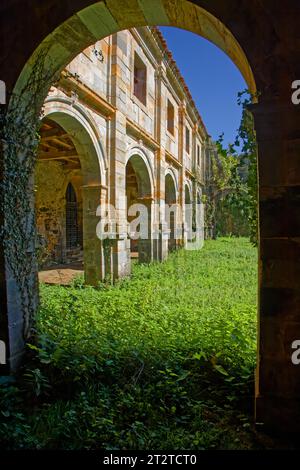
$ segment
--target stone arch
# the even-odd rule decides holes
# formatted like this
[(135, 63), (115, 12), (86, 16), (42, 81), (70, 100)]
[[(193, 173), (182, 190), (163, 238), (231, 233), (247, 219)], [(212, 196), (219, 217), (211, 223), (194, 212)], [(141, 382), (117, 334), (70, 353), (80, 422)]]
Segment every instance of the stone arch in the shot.
[[(83, 110), (80, 105), (73, 105), (72, 107), (67, 99), (61, 99), (56, 97), (45, 102), (43, 119), (47, 118), (60, 126), (68, 135), (72, 140), (80, 161), (82, 181), (81, 193), (82, 207), (82, 228), (84, 271), (86, 284), (95, 285), (104, 277), (102, 245), (96, 234), (96, 229), (99, 219), (97, 216), (97, 209), (100, 204), (106, 200), (106, 194), (103, 188), (106, 182), (106, 163), (105, 156), (102, 150), (99, 133), (95, 131), (96, 127), (91, 118)], [(64, 183), (65, 188), (62, 188), (65, 192), (69, 183), (73, 184), (72, 179), (67, 178)], [(78, 198), (78, 189), (76, 186), (75, 190)]]
[[(85, 47), (103, 36), (128, 28), (146, 25), (169, 25), (185, 28), (208, 39), (222, 48), (237, 65), (244, 76), (251, 90), (255, 89), (252, 67), (258, 88), (261, 93), (259, 105), (253, 107), (259, 145), (260, 172), (260, 280), (260, 329), (257, 392), (257, 420), (272, 429), (283, 431), (299, 431), (299, 377), (290, 361), (290, 346), (295, 326), (299, 325), (299, 312), (300, 300), (296, 276), (289, 276), (289, 290), (286, 286), (287, 279), (279, 275), (284, 267), (290, 274), (298, 270), (297, 252), (298, 225), (292, 222), (299, 211), (299, 172), (295, 163), (295, 155), (299, 146), (299, 108), (291, 105), (290, 85), (299, 75), (299, 54), (295, 48), (295, 35), (300, 7), (295, 1), (277, 2), (274, 8), (266, 8), (264, 2), (209, 0), (156, 0), (154, 8), (153, 2), (130, 0), (123, 2), (112, 0), (97, 3), (92, 0), (82, 0), (80, 4), (87, 7), (79, 12), (77, 2), (64, 2), (63, 8), (59, 0), (55, 0), (39, 9), (37, 0), (32, 0), (32, 22), (25, 22), (19, 11), (28, 13), (22, 0), (6, 3), (0, 19), (5, 36), (3, 51), (3, 77), (9, 91), (21, 96), (24, 104), (30, 103), (35, 91), (26, 93), (26, 85), (39, 58), (39, 53), (45, 53), (43, 71), (50, 70), (49, 79), (45, 78), (42, 88), (36, 95), (35, 109), (42, 104), (54, 75)], [(3, 320), (6, 330), (5, 337), (9, 350), (9, 365), (14, 368), (22, 352), (22, 331), (23, 323), (17, 290), (11, 287), (16, 283), (7, 271), (8, 262), (2, 260), (2, 290), (7, 314)], [(12, 64), (5, 60), (14, 46), (14, 42), (25, 36), (26, 42), (18, 51)], [(276, 346), (280, 337), (285, 346), (279, 351)], [(282, 210), (286, 211), (285, 223), (282, 222)], [(269, 315), (276, 304), (276, 315)], [(42, 44), (34, 54), (34, 49), (38, 44)], [(56, 14), (46, 18), (55, 9)], [(25, 35), (30, 31), (31, 37)]]
[[(254, 76), (246, 54), (231, 31), (215, 16), (207, 10), (187, 0), (176, 0), (176, 8), (172, 2), (164, 0), (158, 0), (155, 8), (141, 4), (137, 4), (135, 0), (129, 0), (121, 9), (118, 0), (111, 0), (109, 6), (102, 2), (96, 2), (85, 8), (76, 12), (76, 14), (64, 22), (45, 38), (35, 51), (30, 59), (26, 64), (16, 84), (14, 92), (19, 95), (26, 87), (26, 83), (32, 73), (36, 61), (43, 57), (45, 76), (50, 78), (45, 83), (44, 96), (40, 97), (42, 103), (55, 76), (59, 72), (77, 55), (85, 48), (108, 35), (133, 27), (158, 25), (175, 26), (195, 33), (210, 41), (226, 53), (241, 72), (252, 93), (256, 93), (256, 86)], [(76, 33), (76, 42), (73, 40)]]
[[(51, 23), (51, 26), (34, 31), (35, 38), (24, 52), (14, 69), (22, 71), (16, 76), (9, 74), (11, 98), (8, 105), (8, 112), (15, 120), (14, 113), (16, 108), (27, 111), (27, 123), (31, 129), (37, 124), (39, 112), (42, 107), (51, 85), (59, 79), (60, 73), (82, 50), (109, 35), (128, 28), (150, 25), (159, 25), (174, 26), (191, 31), (211, 41), (225, 52), (238, 67), (252, 92), (256, 90), (255, 79), (261, 79), (261, 63), (256, 61), (256, 50), (252, 50), (247, 38), (240, 34), (239, 24), (235, 24), (234, 29), (221, 8), (210, 7), (204, 0), (203, 8), (187, 0), (156, 0), (154, 9), (151, 2), (138, 2), (131, 0), (121, 3), (117, 0), (109, 0), (109, 2), (92, 2), (82, 10), (70, 3), (66, 7), (67, 15), (63, 9)], [(11, 339), (12, 344), (20, 345), (19, 336), (23, 328), (26, 336), (28, 319), (28, 314), (20, 316), (16, 329), (16, 341)], [(9, 305), (13, 304), (15, 308), (21, 310), (20, 296), (17, 288), (7, 292)], [(9, 355), (12, 359), (11, 364), (18, 361), (19, 351), (12, 348)], [(32, 182), (28, 177), (28, 186), (24, 191), (28, 193), (28, 199), (32, 197)], [(34, 311), (37, 303), (37, 294), (32, 302)], [(237, 41), (242, 39), (248, 50), (243, 51), (243, 45)], [(225, 24), (226, 18), (230, 31)], [(235, 31), (236, 39), (231, 29)], [(24, 155), (20, 155), (20, 162)], [(253, 64), (254, 75), (251, 68)], [(33, 278), (37, 275), (34, 271)], [(7, 283), (12, 286), (13, 282)]]
[(173, 169), (169, 167), (166, 171), (165, 176), (166, 180), (168, 176), (168, 180), (174, 187), (175, 195), (175, 199), (177, 202), (178, 194), (178, 181), (175, 173)]
[(185, 204), (191, 204), (193, 200), (192, 196), (193, 192), (192, 190), (191, 183), (190, 181), (186, 181), (184, 188), (185, 188), (184, 193), (184, 200)]
[[(139, 261), (143, 263), (151, 262), (153, 258), (153, 209), (154, 181), (151, 166), (146, 154), (140, 148), (132, 148), (127, 157), (126, 168), (126, 187), (127, 209), (128, 219), (130, 223), (136, 219), (135, 211), (137, 208), (137, 204), (141, 206), (141, 212), (139, 212), (139, 217), (141, 217), (141, 224), (143, 224), (143, 235), (137, 240), (135, 239), (136, 233), (131, 231), (131, 249), (133, 250), (137, 249)], [(129, 171), (134, 173), (136, 189), (136, 194), (132, 197), (129, 191)]]
[(170, 168), (165, 175), (165, 221), (167, 225), (168, 239), (168, 251), (172, 251), (176, 249), (177, 233), (177, 229), (179, 213), (177, 203), (178, 195), (177, 188), (176, 179), (173, 172)]
[(145, 151), (138, 147), (134, 146), (127, 153), (126, 165), (130, 161), (136, 173), (139, 185), (139, 197), (153, 197), (154, 191), (154, 173), (151, 161), (148, 155)]
[(71, 100), (67, 98), (55, 97), (50, 97), (45, 101), (43, 118), (47, 117), (61, 126), (70, 136), (78, 153), (82, 169), (84, 185), (101, 185), (105, 186), (107, 183), (107, 170), (108, 162), (101, 141), (101, 136), (92, 118), (80, 104), (71, 104)]

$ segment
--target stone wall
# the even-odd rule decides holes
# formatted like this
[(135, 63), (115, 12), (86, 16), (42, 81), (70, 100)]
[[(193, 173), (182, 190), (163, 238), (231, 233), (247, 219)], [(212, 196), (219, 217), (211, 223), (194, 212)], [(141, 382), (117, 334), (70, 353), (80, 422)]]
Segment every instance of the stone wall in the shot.
[(61, 163), (53, 161), (54, 162), (38, 162), (36, 166), (35, 177), (35, 190), (36, 194), (35, 203), (37, 229), (39, 237), (39, 262), (40, 266), (50, 266), (56, 263), (62, 263), (67, 260), (66, 245), (66, 191), (68, 183), (72, 183), (76, 193), (78, 204), (78, 223), (81, 228), (83, 223), (82, 216), (82, 193), (81, 189), (82, 183), (82, 178), (79, 171), (65, 171), (62, 167)]

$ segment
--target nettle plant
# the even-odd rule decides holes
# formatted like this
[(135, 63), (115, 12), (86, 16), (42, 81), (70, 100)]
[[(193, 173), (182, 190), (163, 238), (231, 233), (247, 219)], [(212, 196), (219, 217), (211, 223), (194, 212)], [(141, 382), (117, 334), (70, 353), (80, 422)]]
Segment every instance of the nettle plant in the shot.
[(8, 273), (15, 281), (24, 318), (24, 338), (29, 336), (34, 312), (37, 304), (36, 291), (36, 284), (37, 280), (34, 274), (37, 266), (36, 251), (37, 239), (34, 209), (33, 174), (37, 156), (37, 152), (40, 139), (39, 132), (39, 125), (43, 112), (44, 91), (51, 86), (54, 79), (50, 73), (51, 67), (46, 66), (47, 51), (43, 50), (40, 54), (23, 89), (17, 94), (11, 94), (8, 106), (3, 108), (0, 115), (0, 128), (1, 150), (3, 154), (3, 177), (1, 183), (1, 211), (3, 219), (1, 230), (1, 236)]

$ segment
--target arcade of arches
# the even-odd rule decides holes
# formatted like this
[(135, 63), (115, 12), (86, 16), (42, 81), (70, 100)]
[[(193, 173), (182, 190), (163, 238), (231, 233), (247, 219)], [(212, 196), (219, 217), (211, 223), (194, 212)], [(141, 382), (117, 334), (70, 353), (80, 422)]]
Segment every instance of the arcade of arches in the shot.
[[(86, 283), (94, 285), (108, 276), (115, 278), (130, 274), (131, 259), (136, 258), (143, 263), (166, 259), (169, 249), (186, 244), (189, 221), (193, 220), (187, 216), (198, 201), (190, 195), (204, 189), (213, 145), (187, 87), (166, 46), (164, 39), (157, 28), (139, 28), (120, 32), (99, 41), (83, 51), (64, 70), (56, 86), (52, 86), (44, 104), (44, 116), (41, 123), (37, 165), (35, 176), (35, 207), (39, 244), (40, 280), (64, 283), (64, 273), (84, 271)], [(107, 224), (112, 227), (115, 221), (125, 227), (125, 233), (112, 243), (108, 251), (98, 239), (95, 227), (87, 223), (92, 208), (85, 202), (87, 194), (93, 188), (93, 206), (105, 211), (103, 203), (111, 203), (110, 196), (116, 186), (115, 209), (107, 214)], [(172, 229), (160, 213), (164, 209), (167, 217), (170, 206), (182, 202), (180, 210), (170, 211)], [(196, 233), (203, 238), (203, 222)], [(184, 195), (184, 183), (188, 189), (188, 201)], [(118, 136), (111, 123), (114, 118)], [(190, 211), (184, 209), (188, 203)], [(145, 231), (139, 236), (141, 227)], [(119, 67), (115, 72), (114, 63)], [(141, 74), (142, 66), (146, 72)], [(117, 141), (119, 134), (122, 142)]]
[[(8, 94), (15, 93), (9, 103), (12, 110), (14, 99), (24, 90), (21, 107), (26, 107), (29, 103), (42, 104), (48, 93), (51, 84), (74, 57), (95, 42), (118, 31), (149, 25), (171, 25), (192, 31), (208, 39), (226, 52), (240, 70), (252, 91), (259, 91), (258, 102), (252, 105), (258, 142), (260, 235), (259, 250), (259, 332), (256, 386), (256, 419), (267, 426), (280, 431), (300, 431), (300, 368), (291, 363), (291, 343), (300, 336), (300, 284), (299, 280), (300, 236), (300, 168), (299, 163), (300, 141), (300, 108), (291, 104), (291, 83), (300, 78), (300, 53), (299, 30), (300, 4), (292, 0), (282, 2), (251, 0), (154, 0), (101, 1), (85, 0), (62, 3), (54, 0), (40, 7), (40, 2), (33, 0), (27, 2), (2, 0), (0, 21), (2, 34), (1, 78), (6, 84)], [(99, 196), (105, 200), (108, 185), (105, 181), (107, 165), (94, 130), (80, 115), (81, 139), (71, 138), (79, 156), (82, 180), (83, 234), (83, 248), (90, 260), (94, 255), (90, 237), (97, 223), (94, 211), (99, 204)], [(10, 271), (4, 247), (1, 251), (1, 339), (7, 344), (7, 361), (10, 368), (15, 368), (22, 353), (25, 337), (26, 311), (21, 307), (19, 282)], [(114, 172), (118, 173), (121, 165), (126, 165), (125, 156), (120, 162), (116, 157), (119, 150), (124, 151), (124, 130), (129, 129), (136, 137), (139, 130), (116, 111), (113, 115), (106, 109), (112, 131), (116, 137), (109, 156)], [(41, 68), (48, 71), (41, 89), (35, 94), (26, 88), (43, 51), (47, 53)], [(114, 269), (126, 269), (126, 258), (129, 248), (121, 236), (112, 254)], [(61, 119), (62, 102), (48, 117), (69, 134), (74, 125), (70, 126), (73, 115)], [(99, 254), (99, 260), (88, 263), (92, 277), (103, 261)], [(88, 158), (92, 144), (99, 164), (97, 169)], [(111, 202), (116, 205), (119, 187), (116, 183), (110, 194)], [(30, 198), (33, 190), (32, 181), (28, 181), (28, 194), (23, 196)], [(165, 165), (167, 153), (159, 155), (159, 164)], [(115, 75), (126, 71), (114, 64)], [(67, 166), (72, 164), (70, 159), (65, 165), (68, 172), (78, 171)], [(162, 252), (161, 246), (152, 246), (153, 253)], [(122, 89), (115, 98), (122, 105)], [(6, 60), (13, 49), (14, 62)], [(126, 175), (124, 170), (124, 178), (119, 181), (124, 190)], [(1, 154), (4, 159), (6, 150), (1, 143)], [(73, 144), (66, 138), (62, 138), (66, 145)], [(162, 122), (159, 107), (157, 122)], [(165, 188), (165, 181), (160, 181), (160, 189)], [(155, 128), (159, 139), (162, 129)], [(22, 161), (24, 152), (15, 156)], [(70, 180), (76, 193), (76, 183)], [(147, 141), (155, 150), (154, 142)], [(137, 93), (144, 93), (141, 86)], [(145, 76), (141, 70), (137, 76)], [(183, 188), (182, 177), (178, 180)], [(79, 112), (74, 104), (73, 111)], [(104, 103), (98, 103), (102, 110)]]

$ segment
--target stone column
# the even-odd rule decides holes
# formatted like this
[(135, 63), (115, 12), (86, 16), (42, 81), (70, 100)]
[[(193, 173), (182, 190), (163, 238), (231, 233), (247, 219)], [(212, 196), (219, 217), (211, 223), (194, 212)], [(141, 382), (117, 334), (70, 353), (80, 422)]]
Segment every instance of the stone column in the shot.
[(155, 74), (156, 109), (155, 110), (155, 138), (159, 145), (159, 149), (155, 153), (155, 165), (156, 185), (154, 199), (156, 209), (153, 215), (153, 224), (154, 228), (153, 235), (154, 239), (153, 246), (153, 256), (155, 260), (162, 261), (166, 259), (168, 255), (168, 238), (167, 225), (165, 219), (165, 183), (166, 163), (165, 156), (166, 134), (166, 100), (163, 91), (164, 84), (167, 83), (165, 66), (161, 63), (158, 67)]
[(96, 185), (94, 186), (82, 186), (83, 204), (83, 242), (84, 262), (85, 282), (89, 285), (96, 286), (100, 281), (104, 279), (105, 273), (105, 265), (103, 249), (103, 243), (97, 236), (96, 229), (99, 222), (99, 218), (97, 215), (97, 207), (106, 200), (105, 191), (106, 193), (106, 188)]
[[(17, 370), (22, 362), (25, 350), (25, 344), (31, 333), (31, 329), (33, 316), (38, 307), (39, 301), (38, 278), (38, 269), (36, 255), (35, 237), (32, 234), (31, 230), (35, 223), (34, 200), (34, 179), (32, 174), (28, 181), (26, 191), (23, 198), (28, 198), (30, 205), (30, 211), (25, 214), (28, 230), (23, 233), (24, 237), (27, 237), (26, 242), (27, 249), (24, 262), (33, 268), (30, 274), (21, 274), (22, 279), (17, 277), (10, 266), (10, 261), (5, 253), (3, 243), (0, 247), (0, 262), (3, 268), (0, 278), (1, 294), (0, 331), (0, 374), (6, 375)], [(1, 213), (0, 223), (3, 224), (3, 219), (5, 214)], [(0, 141), (0, 154), (2, 146)], [(19, 255), (15, 252), (15, 256)]]
[(294, 351), (291, 346), (295, 340), (300, 340), (300, 157), (300, 107), (275, 101), (253, 105), (251, 109), (254, 115), (258, 143), (260, 236), (259, 265), (259, 343), (257, 373), (256, 402), (256, 421), (264, 423), (267, 428), (284, 432), (300, 431), (300, 365), (294, 365), (291, 358)]
[(110, 186), (109, 203), (114, 207), (117, 225), (115, 238), (112, 244), (112, 272), (113, 278), (123, 277), (129, 275), (131, 271), (130, 248), (130, 240), (127, 235), (127, 228), (126, 179), (126, 155), (127, 151), (126, 140), (126, 121), (128, 88), (130, 85), (130, 79), (127, 75), (127, 69), (130, 62), (130, 54), (128, 53), (127, 32), (119, 32), (112, 36), (112, 47), (111, 88), (111, 98), (112, 104), (116, 107), (116, 111), (110, 123)]
[(177, 223), (177, 230), (176, 230), (178, 242), (178, 246), (182, 247), (186, 246), (187, 238), (186, 232), (185, 215), (185, 183), (186, 179), (185, 172), (184, 144), (185, 134), (185, 127), (186, 105), (184, 100), (178, 110), (179, 115), (178, 144), (178, 157), (181, 167), (179, 173), (179, 185), (178, 204), (181, 212), (180, 217)]
[(114, 242), (112, 244), (112, 260), (113, 266), (112, 271), (114, 279), (129, 275), (131, 271), (130, 250), (130, 240), (127, 235), (128, 228), (127, 223), (126, 184), (126, 117), (121, 111), (116, 111), (111, 123), (111, 148), (110, 171), (110, 203), (114, 209), (115, 213), (116, 231)]

